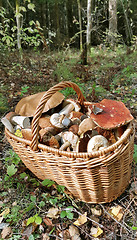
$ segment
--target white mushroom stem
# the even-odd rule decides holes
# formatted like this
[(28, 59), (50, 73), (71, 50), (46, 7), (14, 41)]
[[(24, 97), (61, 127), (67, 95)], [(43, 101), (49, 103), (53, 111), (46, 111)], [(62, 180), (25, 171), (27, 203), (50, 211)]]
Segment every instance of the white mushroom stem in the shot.
[(69, 120), (66, 116), (62, 115), (59, 114), (59, 113), (55, 113), (51, 115), (50, 120), (51, 124), (56, 127), (62, 129), (60, 128), (68, 127), (69, 123), (70, 125), (71, 120)]
[(14, 129), (12, 125), (9, 120), (5, 117), (4, 116), (1, 120), (1, 121), (8, 130), (12, 133), (14, 133)]
[(76, 146), (79, 139), (80, 138), (76, 135), (72, 133), (74, 132), (67, 131), (65, 132), (63, 132), (62, 135), (62, 139), (63, 143), (67, 142), (68, 141), (72, 147), (74, 152), (75, 150), (76, 152)]
[(14, 125), (18, 125), (22, 128), (30, 128), (30, 121), (29, 117), (23, 116), (13, 116), (11, 119), (11, 123), (16, 124)]
[(73, 104), (69, 104), (65, 106), (59, 113), (61, 115), (69, 116), (70, 112), (72, 112), (74, 108), (74, 105)]
[(60, 150), (65, 150), (72, 144), (68, 141), (66, 141), (60, 148)]

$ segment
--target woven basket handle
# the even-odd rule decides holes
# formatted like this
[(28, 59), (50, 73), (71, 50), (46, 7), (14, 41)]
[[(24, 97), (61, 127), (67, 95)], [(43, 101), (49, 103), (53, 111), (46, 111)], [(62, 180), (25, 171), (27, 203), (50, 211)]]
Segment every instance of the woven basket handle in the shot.
[(64, 81), (66, 82), (61, 82), (58, 84), (49, 89), (43, 96), (40, 101), (36, 109), (32, 122), (32, 134), (31, 149), (35, 151), (38, 147), (38, 123), (43, 111), (45, 104), (53, 94), (54, 94), (58, 91), (63, 89), (64, 88), (69, 87), (73, 88), (76, 92), (78, 96), (78, 100), (82, 106), (85, 100), (86, 100), (83, 95), (80, 89), (77, 84), (73, 83), (74, 82)]

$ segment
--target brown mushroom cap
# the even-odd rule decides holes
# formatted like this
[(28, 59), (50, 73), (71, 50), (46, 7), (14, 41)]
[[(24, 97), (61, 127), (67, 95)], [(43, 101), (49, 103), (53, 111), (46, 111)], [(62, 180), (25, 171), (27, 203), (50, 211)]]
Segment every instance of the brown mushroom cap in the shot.
[(41, 117), (39, 120), (39, 124), (40, 128), (52, 127), (52, 124), (50, 122), (50, 117)]
[[(15, 111), (15, 113), (24, 116), (33, 116), (40, 101), (43, 96), (46, 92), (42, 92), (32, 95), (26, 97), (21, 99), (16, 106)], [(54, 108), (60, 104), (63, 100), (64, 99), (64, 95), (62, 93), (58, 92), (56, 92), (47, 102), (44, 107), (43, 112), (46, 112), (52, 108)]]
[[(104, 110), (100, 113), (96, 115), (92, 112), (91, 112), (90, 116), (93, 120), (100, 128), (107, 129), (113, 129), (117, 127), (119, 127), (128, 123), (134, 119), (130, 112), (126, 107), (123, 102), (112, 100), (107, 99), (103, 99), (100, 103), (94, 103), (94, 105)], [(88, 106), (90, 107), (92, 111), (92, 104)]]
[(78, 118), (81, 119), (81, 116), (85, 115), (81, 112), (72, 111), (69, 116), (70, 119)]
[(10, 122), (13, 116), (17, 116), (18, 115), (14, 112), (10, 112), (6, 114), (5, 116)]

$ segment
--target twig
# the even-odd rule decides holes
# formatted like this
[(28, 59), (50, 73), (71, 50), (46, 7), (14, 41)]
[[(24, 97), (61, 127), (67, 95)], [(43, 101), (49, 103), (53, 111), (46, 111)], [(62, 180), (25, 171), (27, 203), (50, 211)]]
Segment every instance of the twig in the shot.
[[(105, 229), (105, 230), (109, 231), (111, 230), (105, 227), (101, 224), (90, 218), (88, 216), (87, 219), (96, 224), (101, 228)], [(82, 215), (80, 212), (75, 209), (72, 210), (80, 215)]]
[(126, 225), (124, 225), (115, 219), (112, 215), (107, 212), (102, 204), (99, 204), (102, 208), (105, 213), (110, 217), (118, 224), (130, 233), (132, 232), (127, 228), (124, 226)]

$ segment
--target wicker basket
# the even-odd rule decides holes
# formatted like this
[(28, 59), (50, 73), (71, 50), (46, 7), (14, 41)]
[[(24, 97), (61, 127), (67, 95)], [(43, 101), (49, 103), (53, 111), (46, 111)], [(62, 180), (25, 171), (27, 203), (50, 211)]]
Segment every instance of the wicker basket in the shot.
[(87, 103), (79, 87), (74, 83), (66, 81), (67, 82), (62, 82), (49, 89), (40, 101), (35, 112), (32, 123), (32, 141), (17, 137), (5, 129), (5, 134), (10, 144), (26, 166), (41, 180), (48, 179), (54, 180), (58, 185), (63, 185), (77, 198), (85, 202), (92, 203), (102, 203), (111, 202), (123, 193), (129, 183), (131, 174), (131, 167), (133, 158), (134, 140), (134, 129), (132, 124), (130, 123), (124, 133), (118, 141), (104, 150), (98, 151), (91, 153), (80, 153), (63, 151), (49, 147), (43, 144), (38, 143), (38, 122), (45, 104), (50, 97), (56, 92), (66, 87), (72, 87), (77, 93), (80, 104), (86, 105)]

